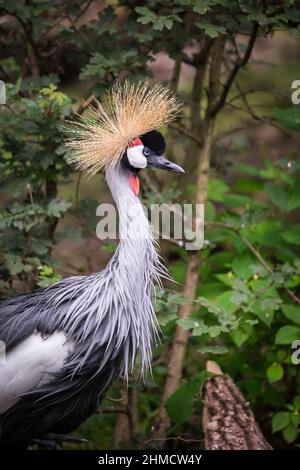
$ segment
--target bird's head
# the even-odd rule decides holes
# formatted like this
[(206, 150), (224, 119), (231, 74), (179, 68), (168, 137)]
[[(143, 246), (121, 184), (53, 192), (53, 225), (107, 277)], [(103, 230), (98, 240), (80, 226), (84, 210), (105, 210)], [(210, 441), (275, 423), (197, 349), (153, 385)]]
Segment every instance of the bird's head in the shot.
[(184, 170), (178, 165), (168, 160), (165, 155), (166, 145), (165, 139), (159, 131), (153, 130), (142, 135), (142, 136), (135, 139), (130, 143), (123, 156), (122, 161), (123, 165), (129, 170), (135, 178), (131, 179), (133, 183), (132, 189), (136, 193), (138, 192), (137, 188), (138, 184), (134, 184), (138, 173), (141, 169), (152, 168), (156, 168), (179, 173), (184, 173)]
[(164, 136), (158, 130), (153, 130), (134, 139), (128, 146), (122, 158), (122, 163), (132, 174), (129, 181), (132, 189), (135, 194), (138, 194), (139, 190), (139, 183), (137, 177), (138, 172), (142, 169), (151, 168), (156, 168), (180, 173), (184, 173), (184, 170), (178, 165), (169, 161), (165, 156), (166, 144)]
[(108, 91), (103, 105), (97, 101), (96, 107), (90, 107), (86, 116), (81, 116), (78, 122), (70, 122), (69, 135), (66, 145), (70, 152), (69, 157), (69, 162), (74, 164), (76, 168), (91, 176), (103, 168), (106, 172), (118, 167), (119, 163), (129, 171), (129, 177), (137, 179), (137, 174), (141, 169), (150, 168), (157, 168), (180, 173), (185, 173), (181, 167), (169, 161), (165, 155), (166, 143), (164, 137), (157, 129), (168, 124), (177, 117), (181, 109), (180, 103), (170, 89), (158, 83), (152, 83), (149, 79), (138, 82), (131, 82), (126, 80), (122, 83), (118, 82)]

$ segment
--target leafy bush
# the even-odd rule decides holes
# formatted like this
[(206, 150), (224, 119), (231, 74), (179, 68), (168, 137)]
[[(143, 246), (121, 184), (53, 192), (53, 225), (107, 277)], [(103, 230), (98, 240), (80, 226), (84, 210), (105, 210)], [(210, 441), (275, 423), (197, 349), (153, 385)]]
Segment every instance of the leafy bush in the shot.
[[(190, 355), (194, 356), (195, 349), (205, 357), (217, 356), (218, 363), (235, 379), (251, 402), (258, 408), (261, 422), (269, 420), (269, 415), (286, 407), (289, 411), (275, 413), (272, 423), (273, 432), (283, 430), (283, 437), (289, 444), (297, 439), (299, 419), (298, 414), (300, 383), (296, 364), (292, 364), (292, 342), (300, 338), (300, 310), (299, 299), (294, 292), (300, 286), (300, 260), (299, 256), (300, 232), (298, 224), (293, 222), (293, 211), (300, 207), (299, 176), (300, 165), (297, 160), (283, 159), (276, 162), (267, 161), (262, 169), (251, 166), (236, 164), (232, 169), (238, 176), (231, 190), (223, 179), (211, 179), (205, 237), (207, 241), (202, 263), (195, 311), (187, 320), (177, 320), (170, 316), (170, 322), (176, 322), (191, 332)], [(198, 396), (202, 378), (195, 380), (192, 373), (193, 380), (184, 384), (168, 401), (178, 412), (170, 412), (175, 423), (187, 421), (194, 411), (193, 407), (188, 405), (188, 397)], [(185, 261), (184, 257), (176, 264), (184, 269)], [(187, 400), (182, 400), (183, 392)]]
[[(205, 370), (205, 360), (216, 358), (222, 369), (233, 377), (253, 407), (257, 418), (268, 438), (277, 447), (288, 447), (297, 440), (299, 433), (300, 390), (298, 365), (292, 362), (293, 342), (300, 339), (300, 309), (299, 305), (300, 263), (299, 255), (300, 229), (297, 219), (300, 205), (299, 165), (295, 143), (299, 130), (299, 108), (286, 101), (288, 83), (279, 91), (279, 78), (273, 67), (266, 80), (262, 62), (252, 63), (249, 69), (245, 69), (258, 36), (272, 37), (278, 28), (297, 35), (300, 12), (295, 2), (267, 2), (208, 0), (151, 1), (142, 6), (130, 1), (104, 2), (100, 10), (95, 9), (95, 2), (81, 0), (56, 2), (35, 0), (25, 3), (0, 1), (2, 19), (0, 27), (3, 50), (0, 59), (0, 79), (6, 81), (7, 105), (0, 108), (0, 176), (3, 195), (0, 218), (0, 290), (4, 297), (52, 283), (60, 278), (59, 262), (53, 257), (53, 249), (65, 235), (58, 223), (71, 214), (79, 222), (78, 243), (89, 250), (86, 240), (96, 227), (95, 200), (91, 197), (78, 200), (78, 183), (75, 209), (69, 200), (60, 198), (62, 183), (75, 181), (73, 171), (67, 163), (60, 126), (74, 111), (84, 112), (83, 96), (93, 103), (117, 78), (151, 75), (156, 54), (166, 54), (173, 64), (170, 86), (180, 92), (185, 105), (184, 114), (167, 135), (169, 152), (183, 159), (187, 175), (181, 186), (153, 177), (143, 192), (145, 203), (204, 200), (206, 212), (205, 246), (200, 254), (190, 253), (175, 245), (163, 246), (171, 273), (179, 285), (169, 287), (166, 293), (157, 295), (156, 308), (164, 336), (155, 353), (152, 376), (147, 377), (145, 385), (135, 377), (131, 378), (124, 402), (112, 407), (108, 399), (103, 404), (103, 416), (93, 416), (76, 432), (89, 440), (88, 448), (109, 447), (118, 428), (119, 415), (130, 414), (130, 441), (127, 446), (144, 448), (157, 443), (152, 435), (153, 426), (160, 412), (169, 374), (170, 358), (178, 329), (187, 332), (183, 365), (180, 369), (180, 387), (164, 401), (171, 423), (164, 433), (170, 438), (164, 445), (203, 446), (199, 422), (202, 384), (210, 376)], [(267, 154), (264, 163), (241, 158), (249, 126), (267, 124), (284, 130), (286, 150), (283, 154), (279, 143), (275, 157)], [(190, 259), (197, 257), (196, 296), (188, 315), (180, 319), (180, 310), (187, 304), (180, 287), (187, 282)], [(119, 401), (124, 387), (117, 382), (109, 392), (109, 398)], [(231, 147), (234, 162), (229, 167), (226, 160), (227, 145)], [(258, 138), (254, 131), (252, 154), (259, 153)], [(193, 78), (184, 78), (183, 69), (193, 67)], [(113, 252), (115, 245), (107, 244), (102, 248)], [(226, 145), (218, 147), (218, 141), (225, 138)], [(258, 99), (256, 93), (263, 90), (264, 94)], [(121, 445), (115, 435), (114, 446)]]
[(0, 243), (3, 262), (1, 266), (2, 287), (4, 291), (13, 287), (13, 280), (25, 280), (30, 287), (36, 285), (45, 286), (58, 280), (59, 276), (54, 271), (55, 263), (51, 257), (51, 252), (54, 245), (54, 233), (59, 220), (70, 206), (70, 202), (57, 199), (57, 189), (59, 178), (69, 176), (70, 168), (64, 160), (65, 152), (58, 123), (71, 113), (71, 100), (45, 79), (32, 81), (28, 79), (23, 82), (19, 81), (16, 86), (7, 84), (7, 96), (8, 106), (1, 111), (0, 118), (1, 139), (0, 156), (0, 174), (3, 191), (14, 195), (14, 199), (8, 200), (0, 218), (1, 234)]

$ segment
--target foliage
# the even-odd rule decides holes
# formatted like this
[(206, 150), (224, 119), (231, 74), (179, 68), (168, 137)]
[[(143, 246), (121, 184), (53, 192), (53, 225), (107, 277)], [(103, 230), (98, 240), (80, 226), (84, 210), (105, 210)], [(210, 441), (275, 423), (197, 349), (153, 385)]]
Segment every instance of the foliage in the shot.
[[(205, 236), (207, 240), (201, 272), (201, 284), (198, 289), (197, 308), (191, 318), (176, 321), (191, 332), (191, 350), (210, 355), (218, 354), (218, 362), (240, 385), (245, 394), (259, 407), (264, 403), (280, 411), (289, 400), (293, 389), (297, 404), (300, 387), (297, 366), (292, 364), (292, 342), (300, 338), (299, 316), (300, 308), (291, 294), (291, 289), (298, 290), (300, 285), (299, 230), (285, 215), (297, 209), (300, 205), (298, 186), (299, 176), (299, 165), (297, 161), (284, 159), (276, 162), (267, 161), (262, 169), (237, 165), (232, 168), (239, 176), (234, 185), (240, 190), (230, 189), (222, 179), (212, 179), (209, 194), (211, 204), (222, 202), (222, 210), (207, 225)], [(283, 437), (289, 443), (295, 440), (298, 434), (298, 411), (293, 404), (284, 416), (295, 416), (292, 421), (286, 419), (280, 428), (277, 424), (281, 411), (275, 414), (273, 420), (273, 433), (284, 428)], [(180, 417), (180, 409), (190, 406), (181, 400), (181, 395), (177, 391), (172, 400), (172, 405), (177, 395), (176, 405)], [(277, 187), (286, 195), (286, 204), (278, 204)], [(253, 198), (258, 182), (261, 189), (258, 198)]]
[[(0, 1), (3, 17), (0, 26), (3, 53), (0, 58), (0, 78), (7, 84), (7, 105), (0, 108), (0, 175), (3, 198), (0, 219), (0, 288), (4, 297), (55, 282), (61, 277), (60, 265), (52, 250), (62, 241), (73, 236), (82, 247), (95, 231), (97, 202), (87, 188), (88, 197), (79, 198), (74, 174), (66, 161), (59, 125), (75, 111), (82, 112), (81, 98), (90, 94), (99, 97), (116, 78), (150, 75), (156, 54), (163, 53), (176, 62), (170, 86), (177, 88), (182, 64), (187, 64), (205, 75), (204, 69), (212, 59), (197, 52), (209, 50), (217, 39), (227, 40), (223, 68), (240, 67), (246, 42), (236, 43), (240, 33), (243, 38), (257, 28), (261, 36), (272, 36), (277, 28), (299, 36), (299, 9), (294, 1), (272, 2), (205, 0), (150, 1), (143, 5), (127, 0), (103, 3), (103, 8), (91, 11), (94, 2), (80, 0), (55, 2), (35, 0), (25, 3)], [(165, 403), (172, 423), (170, 438), (188, 433), (199, 438), (199, 429), (194, 427), (193, 418), (201, 410), (201, 386), (210, 375), (204, 371), (206, 359), (217, 360), (223, 370), (233, 377), (250, 403), (269, 440), (275, 445), (288, 447), (299, 438), (300, 387), (298, 366), (292, 363), (292, 342), (300, 339), (300, 309), (299, 305), (300, 265), (299, 253), (300, 233), (297, 217), (300, 206), (299, 164), (293, 145), (284, 152), (279, 147), (274, 158), (268, 148), (263, 163), (254, 154), (260, 150), (257, 143), (249, 149), (245, 132), (236, 137), (223, 125), (230, 115), (223, 103), (217, 127), (206, 209), (205, 247), (201, 252), (200, 280), (193, 315), (184, 319), (178, 319), (178, 308), (186, 302), (181, 292), (189, 256), (183, 247), (164, 246), (171, 274), (179, 284), (168, 286), (165, 295), (157, 291), (156, 308), (163, 335), (153, 361), (153, 375), (146, 378), (145, 385), (135, 378), (129, 384), (138, 392), (139, 429), (132, 446), (145, 448), (156, 418), (167, 373), (168, 354), (178, 325), (190, 333), (181, 386)], [(187, 178), (183, 187), (159, 184), (160, 193), (147, 187), (143, 194), (146, 203), (194, 201), (195, 192), (196, 140), (190, 137), (196, 120), (197, 146), (206, 132), (198, 122), (206, 103), (214, 97), (208, 96), (205, 79), (203, 93), (198, 96), (199, 111), (193, 110), (195, 95), (190, 81), (182, 86), (182, 98), (186, 105), (179, 128), (171, 130), (167, 137), (171, 153), (182, 155), (186, 152)], [(77, 432), (91, 440), (87, 447), (111, 446), (117, 414), (109, 412), (91, 417)], [(273, 92), (268, 122), (284, 129), (286, 135), (299, 132), (299, 107), (279, 104)], [(242, 94), (238, 80), (230, 85), (238, 97), (230, 96), (232, 105), (241, 106), (255, 121), (265, 123), (259, 111), (250, 107), (247, 97), (264, 78), (245, 69), (241, 76), (251, 92)], [(72, 206), (69, 194), (65, 197), (67, 182), (72, 193), (76, 192), (76, 207)], [(217, 147), (224, 126), (228, 147)], [(117, 400), (122, 389), (116, 383), (109, 393)], [(230, 116), (238, 127), (241, 117), (231, 107)], [(116, 247), (108, 242), (103, 248), (111, 253)], [(227, 151), (233, 155), (229, 165), (225, 158)], [(103, 408), (109, 411), (112, 403), (105, 401)]]
[(59, 220), (70, 207), (70, 202), (57, 198), (57, 185), (60, 176), (67, 177), (71, 170), (64, 160), (64, 149), (58, 127), (59, 122), (70, 114), (71, 100), (53, 84), (48, 84), (46, 79), (32, 81), (29, 79), (19, 80), (16, 86), (7, 84), (7, 99), (9, 104), (0, 114), (1, 143), (0, 150), (0, 174), (3, 191), (14, 194), (16, 200), (9, 200), (0, 217), (1, 234), (0, 242), (3, 261), (1, 265), (2, 289), (11, 287), (15, 279), (23, 280), (31, 285), (45, 286), (58, 280), (59, 276), (53, 271), (56, 264), (51, 257), (51, 251), (54, 245), (53, 234)]

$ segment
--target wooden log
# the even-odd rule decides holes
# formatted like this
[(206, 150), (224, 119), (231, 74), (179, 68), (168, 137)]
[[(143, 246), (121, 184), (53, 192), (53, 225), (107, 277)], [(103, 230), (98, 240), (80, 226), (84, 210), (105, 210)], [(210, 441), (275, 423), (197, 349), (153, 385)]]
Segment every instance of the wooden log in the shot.
[(245, 400), (240, 390), (229, 376), (223, 374), (216, 362), (207, 361), (207, 370), (218, 375), (206, 381), (204, 388), (204, 403), (203, 428), (205, 435), (205, 448), (208, 450), (272, 450), (272, 448), (263, 435), (257, 423), (249, 405)]

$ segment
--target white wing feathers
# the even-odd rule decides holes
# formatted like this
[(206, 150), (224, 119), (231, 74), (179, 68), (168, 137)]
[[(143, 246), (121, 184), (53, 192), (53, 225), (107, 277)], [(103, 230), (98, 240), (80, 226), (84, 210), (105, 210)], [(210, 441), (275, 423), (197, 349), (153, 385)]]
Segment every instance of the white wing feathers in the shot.
[(43, 384), (51, 380), (51, 373), (58, 372), (64, 363), (73, 346), (72, 342), (68, 341), (64, 333), (59, 330), (48, 337), (43, 339), (40, 333), (36, 332), (30, 336), (8, 353), (3, 364), (0, 363), (0, 414), (2, 414), (19, 401), (19, 396), (24, 393), (34, 390)]

